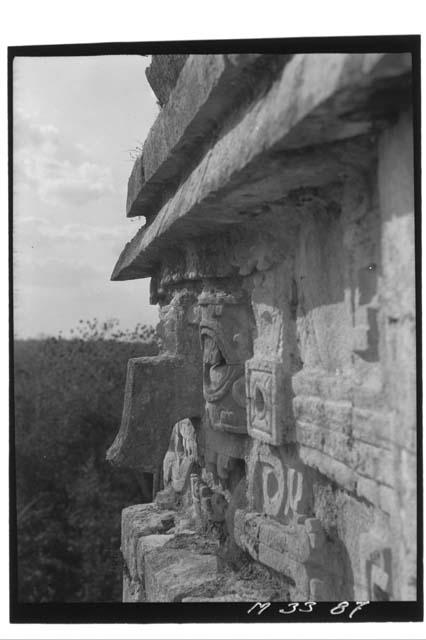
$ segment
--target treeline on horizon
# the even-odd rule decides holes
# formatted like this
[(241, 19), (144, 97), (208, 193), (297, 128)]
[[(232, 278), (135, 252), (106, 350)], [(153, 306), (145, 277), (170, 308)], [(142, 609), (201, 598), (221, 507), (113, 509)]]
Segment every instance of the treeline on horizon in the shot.
[(81, 320), (70, 338), (54, 337), (14, 341), (14, 375), (17, 554), (18, 599), (22, 602), (106, 602), (121, 601), (120, 517), (122, 508), (131, 504), (150, 501), (150, 476), (133, 477), (130, 471), (116, 468), (106, 462), (105, 455), (115, 436), (120, 424), (128, 358), (154, 355), (159, 352), (154, 330), (141, 324), (131, 331), (122, 331), (117, 321), (101, 323), (96, 320), (85, 321)]

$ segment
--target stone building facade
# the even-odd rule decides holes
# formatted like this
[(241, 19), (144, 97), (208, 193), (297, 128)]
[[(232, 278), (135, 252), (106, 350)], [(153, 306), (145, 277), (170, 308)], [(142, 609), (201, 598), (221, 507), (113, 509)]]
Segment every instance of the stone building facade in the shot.
[(160, 356), (129, 361), (121, 428), (107, 455), (114, 464), (154, 474), (154, 502), (125, 509), (122, 517), (123, 601), (416, 600), (416, 378), (412, 83), (411, 54), (331, 54), (283, 55), (252, 54), (155, 56), (147, 76), (162, 106), (128, 182), (127, 216), (145, 216), (146, 222), (124, 249), (111, 277), (113, 281), (151, 277), (151, 303), (160, 305)]

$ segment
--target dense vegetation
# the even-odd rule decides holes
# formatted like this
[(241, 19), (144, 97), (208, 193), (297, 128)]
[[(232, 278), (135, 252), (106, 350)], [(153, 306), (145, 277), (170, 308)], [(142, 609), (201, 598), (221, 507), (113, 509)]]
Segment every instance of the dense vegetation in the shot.
[(121, 601), (120, 514), (125, 505), (150, 500), (147, 478), (139, 478), (139, 482), (127, 471), (114, 468), (105, 461), (105, 453), (114, 438), (120, 422), (127, 362), (130, 357), (156, 354), (157, 348), (152, 329), (140, 325), (132, 332), (120, 331), (116, 322), (101, 324), (95, 321), (80, 323), (70, 340), (61, 337), (38, 340), (17, 340), (14, 345), (15, 440), (18, 576), (18, 597), (21, 602), (96, 602)]

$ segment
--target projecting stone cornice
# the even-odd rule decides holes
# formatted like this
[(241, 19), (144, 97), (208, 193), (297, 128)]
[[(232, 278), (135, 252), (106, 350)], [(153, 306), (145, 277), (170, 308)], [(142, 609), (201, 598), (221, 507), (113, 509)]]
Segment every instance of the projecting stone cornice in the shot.
[(136, 161), (129, 179), (126, 212), (128, 217), (144, 215), (149, 221), (173, 194), (179, 185), (204, 156), (209, 147), (213, 145), (229, 116), (236, 117), (239, 108), (252, 102), (255, 97), (267, 89), (291, 56), (287, 55), (245, 54), (229, 55), (193, 55), (189, 56), (164, 107), (160, 112), (144, 143), (142, 154)]
[[(366, 148), (371, 144), (372, 134), (410, 102), (411, 54), (300, 54), (291, 58), (261, 96), (257, 92), (241, 115), (227, 107), (220, 110), (221, 99), (209, 90), (192, 106), (184, 91), (186, 74), (192, 66), (205, 64), (205, 83), (210, 82), (209, 67), (215, 79), (224, 77), (210, 58), (223, 58), (223, 56), (190, 56), (172, 93), (164, 111), (164, 124), (179, 111), (179, 97), (191, 112), (190, 123), (197, 122), (197, 135), (187, 124), (175, 127), (175, 137), (168, 132), (160, 133), (159, 117), (148, 137), (142, 158), (134, 167), (129, 188), (130, 215), (146, 215), (150, 224), (140, 230), (123, 251), (112, 274), (112, 280), (125, 280), (152, 276), (167, 251), (187, 240), (211, 233), (220, 233), (232, 226), (244, 224), (264, 214), (270, 203), (278, 202), (300, 187), (319, 187), (342, 179), (351, 165), (362, 169)], [(190, 150), (185, 161), (185, 144), (192, 150), (197, 137), (203, 154), (195, 162)], [(137, 173), (142, 165), (148, 167), (151, 160), (152, 174), (138, 180)], [(158, 210), (158, 195), (162, 189), (168, 199)], [(226, 104), (226, 82), (219, 93)], [(253, 64), (260, 56), (245, 56)], [(215, 123), (207, 127), (212, 112)], [(160, 147), (154, 151), (156, 139)], [(214, 138), (213, 132), (221, 132)]]

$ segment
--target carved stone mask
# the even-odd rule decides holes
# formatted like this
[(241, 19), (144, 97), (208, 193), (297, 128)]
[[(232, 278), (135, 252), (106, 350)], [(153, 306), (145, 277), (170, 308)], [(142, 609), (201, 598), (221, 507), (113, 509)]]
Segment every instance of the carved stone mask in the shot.
[(244, 369), (245, 361), (252, 355), (252, 343), (250, 321), (250, 309), (243, 298), (220, 291), (205, 291), (198, 297), (201, 310), (200, 335), (203, 358), (203, 390), (209, 420), (213, 429), (238, 433), (247, 433), (245, 407), (246, 403)]

